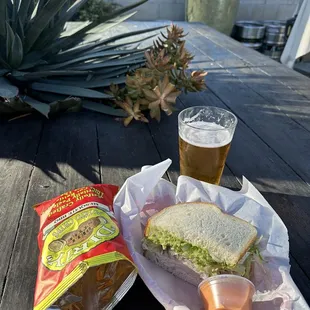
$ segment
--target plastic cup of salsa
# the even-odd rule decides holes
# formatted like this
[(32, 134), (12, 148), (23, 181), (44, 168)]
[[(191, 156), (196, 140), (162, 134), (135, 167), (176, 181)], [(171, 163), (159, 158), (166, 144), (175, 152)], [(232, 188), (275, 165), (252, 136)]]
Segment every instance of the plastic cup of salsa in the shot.
[(254, 294), (255, 290), (254, 284), (249, 280), (240, 276), (234, 275), (219, 275), (208, 278), (200, 283), (198, 290), (204, 304), (205, 310), (252, 310), (252, 298)]

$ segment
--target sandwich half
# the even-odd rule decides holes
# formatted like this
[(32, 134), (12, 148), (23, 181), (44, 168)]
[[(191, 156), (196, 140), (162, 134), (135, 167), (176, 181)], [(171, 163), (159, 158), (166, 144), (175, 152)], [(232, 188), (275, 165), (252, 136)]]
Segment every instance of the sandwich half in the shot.
[(252, 259), (251, 255), (254, 251), (255, 243), (257, 236), (256, 228), (244, 220), (223, 213), (216, 205), (208, 203), (184, 203), (171, 206), (152, 216), (148, 221), (145, 231), (145, 237), (142, 243), (145, 257), (173, 274), (194, 285), (198, 285), (203, 278), (218, 274), (229, 273), (249, 277), (251, 267)]

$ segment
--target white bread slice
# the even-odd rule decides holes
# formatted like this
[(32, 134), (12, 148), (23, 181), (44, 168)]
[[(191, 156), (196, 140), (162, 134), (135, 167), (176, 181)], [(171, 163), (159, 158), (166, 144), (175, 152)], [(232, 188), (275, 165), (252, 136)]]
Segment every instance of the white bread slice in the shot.
[(148, 237), (152, 234), (152, 228), (158, 228), (184, 241), (208, 251), (214, 261), (227, 264), (234, 267), (244, 255), (255, 240), (257, 236), (256, 228), (247, 222), (243, 220), (233, 216), (225, 214), (215, 204), (207, 203), (182, 203), (166, 208), (150, 218), (145, 229), (145, 236)]

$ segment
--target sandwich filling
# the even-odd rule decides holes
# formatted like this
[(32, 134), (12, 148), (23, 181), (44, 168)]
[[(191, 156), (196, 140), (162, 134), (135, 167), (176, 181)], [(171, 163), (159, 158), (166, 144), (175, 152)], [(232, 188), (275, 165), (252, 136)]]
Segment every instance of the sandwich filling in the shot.
[(255, 255), (261, 258), (258, 247), (256, 242), (251, 246), (243, 257), (236, 265), (232, 266), (229, 265), (224, 262), (218, 262), (212, 258), (206, 249), (201, 248), (174, 236), (172, 234), (157, 228), (153, 227), (152, 232), (144, 241), (144, 248), (160, 251), (164, 254), (175, 257), (180, 260), (184, 260), (184, 263), (196, 271), (197, 273), (206, 274), (210, 276), (227, 273), (234, 274), (249, 278), (251, 269), (252, 262)]

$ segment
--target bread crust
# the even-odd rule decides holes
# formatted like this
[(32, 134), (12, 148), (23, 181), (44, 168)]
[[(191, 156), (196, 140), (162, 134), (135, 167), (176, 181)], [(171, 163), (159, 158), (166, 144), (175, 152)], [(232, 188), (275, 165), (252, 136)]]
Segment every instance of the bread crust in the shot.
[(151, 222), (161, 214), (165, 212), (166, 212), (167, 209), (177, 206), (184, 205), (202, 205), (206, 207), (216, 207), (222, 214), (223, 215), (228, 217), (232, 220), (246, 223), (247, 224), (252, 228), (254, 229), (256, 233), (253, 237), (247, 244), (245, 247), (244, 251), (240, 253), (237, 263), (240, 261), (255, 241), (257, 237), (257, 231), (255, 227), (248, 222), (244, 220), (234, 216), (226, 213), (215, 204), (214, 203), (204, 202), (190, 202), (188, 203), (181, 203), (170, 206), (158, 212), (148, 219), (144, 232), (145, 237), (148, 237)]

